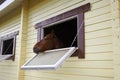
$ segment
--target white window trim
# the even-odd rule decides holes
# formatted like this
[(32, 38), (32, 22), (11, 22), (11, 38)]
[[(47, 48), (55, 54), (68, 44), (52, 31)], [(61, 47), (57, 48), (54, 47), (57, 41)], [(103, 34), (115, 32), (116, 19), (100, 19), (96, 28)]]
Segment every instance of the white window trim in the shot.
[(6, 55), (2, 53), (3, 51), (3, 42), (6, 40), (12, 39), (13, 38), (13, 53), (11, 54), (7, 54), (10, 55), (14, 55), (15, 53), (14, 54), (15, 47), (14, 49), (15, 44), (16, 36), (13, 36), (13, 37), (5, 39), (1, 40), (1, 55)]
[[(16, 44), (16, 37), (19, 33), (19, 31), (15, 31), (15, 32), (10, 33), (1, 37), (0, 38), (0, 61), (7, 60), (8, 59), (9, 60), (13, 60), (13, 62), (15, 58), (15, 54)], [(6, 40), (14, 38), (12, 39), (14, 39), (13, 44), (13, 53), (12, 54), (2, 55), (2, 51), (3, 41)]]
[(14, 55), (0, 55), (0, 61), (6, 60), (7, 59), (13, 56)]
[(0, 11), (1, 11), (13, 2), (16, 0), (7, 0), (1, 4), (0, 7)]

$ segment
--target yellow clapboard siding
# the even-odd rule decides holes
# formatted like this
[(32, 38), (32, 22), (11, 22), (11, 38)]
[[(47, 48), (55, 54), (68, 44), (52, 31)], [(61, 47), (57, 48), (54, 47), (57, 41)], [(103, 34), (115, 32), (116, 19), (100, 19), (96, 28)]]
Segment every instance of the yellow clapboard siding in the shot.
[[(83, 69), (79, 68), (61, 68), (57, 70), (55, 71), (57, 72), (53, 71), (44, 71), (43, 73), (53, 74), (51, 73), (55, 74), (53, 73), (60, 74), (65, 74), (74, 75), (78, 75), (85, 76), (85, 75), (89, 76), (93, 76), (106, 77), (113, 77), (113, 70), (111, 69), (88, 69), (90, 68), (86, 69), (88, 68)], [(36, 73), (35, 75), (37, 75)], [(37, 71), (36, 72), (37, 74)], [(32, 73), (32, 75), (33, 75), (33, 74)]]
[[(1, 62), (1, 66), (13, 66), (11, 67), (16, 66), (17, 66), (16, 62), (12, 62), (12, 59), (11, 61), (10, 59), (11, 62), (7, 63), (6, 59), (2, 64)], [(17, 60), (16, 59), (16, 61), (17, 61)]]
[(91, 8), (92, 10), (101, 8), (102, 7), (106, 7), (104, 6), (110, 5), (110, 1), (108, 0), (101, 0), (98, 2), (93, 4)]
[(0, 74), (2, 79), (3, 76), (4, 79), (2, 80), (8, 80), (6, 79), (13, 80), (17, 79), (17, 76), (14, 75), (16, 74), (12, 74), (3, 73), (1, 74)]
[(112, 47), (113, 49), (112, 44), (104, 44), (106, 45), (101, 45), (97, 46), (99, 45), (91, 46), (86, 46), (85, 51), (86, 49), (86, 53), (91, 53), (94, 52), (92, 53), (99, 52), (107, 52), (112, 51)]
[[(16, 69), (12, 69), (10, 68), (7, 71), (5, 71), (6, 68), (2, 68), (2, 70), (0, 72), (1, 75), (2, 73), (6, 73), (6, 74), (17, 74), (17, 72)], [(1, 68), (0, 68), (1, 69)], [(13, 76), (14, 76), (14, 75)]]
[[(1, 25), (1, 29), (3, 27), (2, 31), (3, 29), (3, 31), (9, 29), (11, 27), (17, 26), (21, 24), (18, 22), (20, 20), (16, 20), (16, 21), (9, 23), (11, 24), (7, 23), (6, 24), (8, 25)], [(19, 16), (18, 18), (20, 18)], [(9, 26), (9, 27), (8, 28), (8, 26)]]
[[(43, 8), (42, 13), (41, 12), (40, 13), (37, 11), (38, 13), (35, 14), (35, 16), (32, 16), (34, 18), (30, 20), (34, 20), (35, 18), (39, 18), (42, 19), (42, 17), (44, 17), (45, 15), (52, 15), (54, 13), (55, 14), (57, 9), (58, 10), (57, 12), (60, 11), (62, 9), (66, 8), (67, 6), (70, 6), (72, 4), (78, 3), (81, 2), (82, 0), (76, 0), (76, 1), (72, 0), (70, 2), (69, 0), (64, 0), (64, 1), (57, 1), (53, 6), (50, 6), (51, 4), (50, 5), (47, 5), (47, 6), (50, 6), (49, 8)], [(67, 3), (66, 5), (65, 3)], [(59, 8), (60, 10), (58, 10)], [(41, 15), (40, 17), (39, 15)], [(38, 15), (39, 17), (37, 17)], [(55, 8), (58, 8), (58, 9)], [(48, 12), (50, 12), (48, 13)], [(46, 7), (46, 6), (45, 7)], [(40, 10), (41, 10), (41, 9)]]
[[(19, 50), (19, 46), (18, 45), (20, 41), (19, 40), (19, 35), (17, 35), (16, 42), (17, 42), (16, 46), (16, 50), (15, 61), (9, 60), (5, 60), (1, 62), (0, 63), (0, 80), (9, 80), (7, 79), (12, 80), (17, 80), (18, 78), (17, 79), (18, 75), (18, 71), (17, 73), (18, 69), (18, 62), (19, 54), (17, 50)], [(21, 11), (17, 10), (18, 12), (15, 11), (14, 13), (14, 11), (10, 14), (9, 15), (4, 17), (5, 18), (1, 20), (0, 25), (0, 36), (2, 36), (6, 35), (15, 31), (18, 31), (20, 27), (20, 13), (19, 12)]]
[[(30, 79), (28, 75), (25, 80), (31, 80), (29, 79), (40, 80), (60, 80), (58, 79), (63, 80), (67, 80), (65, 79), (74, 80), (74, 79), (78, 80), (82, 79), (83, 80), (95, 80), (99, 78), (101, 80), (113, 80), (113, 78), (108, 78), (96, 77), (82, 76), (75, 77), (69, 78), (72, 76), (65, 77), (67, 76), (62, 76), (55, 78), (51, 79), (51, 78), (37, 77), (30, 77)], [(53, 77), (55, 76), (50, 76)]]
[[(39, 70), (31, 71), (33, 70), (25, 71), (25, 80), (49, 80), (67, 80), (65, 79), (74, 80), (113, 80), (114, 75), (112, 74), (114, 73), (113, 68), (113, 63), (112, 40), (112, 35), (111, 16), (110, 1), (106, 0), (75, 0), (77, 1), (72, 0), (69, 2), (67, 1), (69, 0), (59, 0), (58, 2), (54, 0), (55, 1), (40, 1), (42, 2), (35, 5), (35, 3), (34, 2), (32, 6), (32, 0), (31, 1), (31, 3), (29, 11), (30, 12), (29, 15), (28, 27), (30, 27), (26, 30), (28, 31), (27, 36), (27, 48), (26, 53), (27, 53), (26, 57), (26, 61), (35, 55), (32, 50), (34, 45), (37, 41), (37, 30), (34, 29), (35, 24), (39, 22), (47, 19), (60, 14), (64, 12), (68, 11), (77, 7), (84, 3), (90, 2), (91, 4), (91, 11), (85, 13), (85, 55), (85, 59), (79, 59), (76, 57), (70, 57), (58, 70), (52, 71), (43, 70), (43, 71)], [(65, 3), (65, 2), (67, 2), (69, 3)]]
[(101, 37), (97, 38), (89, 39), (85, 41), (86, 46), (96, 45), (107, 44), (111, 43), (112, 41), (112, 36), (104, 36), (106, 37)]
[(91, 25), (97, 23), (103, 22), (109, 20), (111, 20), (111, 14), (109, 13), (105, 13), (107, 14), (100, 15), (96, 17), (85, 20), (85, 25)]
[[(111, 1), (107, 0), (29, 0), (29, 9), (27, 10), (28, 9), (24, 10), (29, 12), (28, 13), (28, 21), (26, 21), (27, 17), (27, 15), (24, 16), (23, 22), (27, 23), (29, 24), (23, 24), (21, 20), (21, 10), (18, 10), (9, 16), (5, 17), (6, 18), (0, 21), (0, 36), (15, 30), (23, 29), (24, 33), (23, 31), (18, 37), (17, 35), (16, 54), (15, 61), (6, 61), (0, 62), (0, 80), (20, 80), (18, 79), (27, 80), (77, 80), (114, 80), (114, 65), (116, 66), (120, 64), (117, 62), (113, 62), (113, 58), (117, 58), (116, 61), (120, 61), (119, 60), (119, 54), (114, 57), (113, 56), (113, 43), (112, 26), (113, 26), (111, 22), (113, 21), (111, 15)], [(46, 70), (40, 71), (42, 70), (34, 70), (22, 71), (22, 73), (20, 69), (20, 65), (24, 63), (24, 59), (26, 61), (35, 55), (35, 53), (33, 53), (33, 47), (34, 45), (37, 41), (37, 30), (34, 28), (35, 24), (39, 22), (50, 18), (70, 10), (80, 6), (83, 4), (87, 3), (90, 2), (91, 4), (91, 11), (86, 12), (85, 15), (85, 58), (83, 59), (79, 59), (76, 57), (71, 57), (65, 61), (63, 65), (58, 69), (53, 71)], [(117, 21), (116, 25), (119, 27), (118, 22), (119, 24), (119, 20), (118, 15), (116, 15)], [(12, 15), (16, 13), (17, 13), (14, 18)], [(118, 11), (114, 12), (118, 14)], [(18, 75), (18, 71), (20, 72)], [(9, 19), (6, 21), (4, 20)], [(23, 26), (28, 26), (26, 27)], [(118, 74), (120, 73), (119, 71)]]
[[(31, 20), (34, 20), (35, 19), (35, 22), (37, 20), (43, 21), (41, 17), (43, 17), (43, 19), (45, 19), (45, 17), (43, 17), (43, 15), (48, 15), (48, 17), (46, 16), (47, 18), (46, 19), (47, 19), (53, 16), (52, 15), (54, 14), (55, 15), (56, 14), (56, 15), (60, 13), (63, 13), (62, 10), (56, 11), (56, 12), (54, 12), (56, 9), (51, 9), (54, 10), (54, 11), (50, 11), (50, 12), (45, 12), (45, 13), (42, 13), (42, 15), (38, 17), (36, 16), (32, 18)], [(78, 4), (77, 6), (79, 6), (80, 4), (77, 3), (78, 0), (76, 0), (76, 3), (75, 3), (75, 1), (74, 1), (70, 3), (70, 1), (69, 2), (70, 4), (73, 3), (74, 5), (75, 6), (76, 4)], [(68, 6), (66, 5), (64, 6), (63, 4), (61, 7), (63, 7), (62, 9), (64, 9), (65, 8), (65, 6)], [(86, 0), (86, 3), (91, 2), (89, 1), (87, 2)], [(39, 18), (40, 17), (40, 19), (35, 19), (35, 18)], [(71, 9), (70, 7), (66, 7)], [(81, 2), (81, 1), (78, 1)], [(65, 11), (66, 9), (64, 10)], [(104, 3), (104, 1), (103, 2)], [(70, 6), (70, 5), (68, 4)], [(51, 14), (50, 13), (51, 12)], [(47, 13), (45, 14), (45, 13)], [(32, 23), (30, 22), (30, 23)], [(56, 8), (56, 7), (55, 8)], [(75, 8), (75, 7), (74, 7)], [(58, 9), (59, 9), (59, 8)], [(68, 9), (69, 10), (69, 9)], [(59, 12), (60, 11), (60, 12)], [(49, 14), (48, 13), (49, 13)], [(40, 15), (40, 14), (39, 15)], [(33, 21), (32, 21), (33, 22)]]
[[(88, 80), (95, 80), (99, 78), (101, 80), (110, 80), (114, 79), (110, 77), (106, 77), (92, 76), (87, 75), (85, 76), (77, 75), (63, 74), (56, 73), (56, 74), (40, 73), (38, 71), (37, 73), (33, 72), (33, 74), (31, 71), (31, 76), (32, 74), (31, 78), (36, 80), (36, 77), (38, 79), (39, 78), (41, 80), (47, 79), (45, 80), (49, 79), (52, 80), (50, 79), (55, 80), (53, 79), (58, 80), (56, 79), (64, 80), (68, 79), (71, 80), (75, 79), (76, 80), (81, 80), (79, 79)], [(29, 75), (25, 75), (27, 76), (25, 77), (29, 79)], [(38, 74), (39, 74), (39, 75), (38, 76)], [(58, 77), (58, 75), (59, 75), (59, 76)]]
[(115, 54), (114, 57), (115, 58), (114, 63), (116, 65), (120, 65), (120, 63), (118, 61), (120, 60), (119, 56), (120, 58), (120, 55), (119, 54)]
[[(56, 7), (56, 6), (60, 6), (66, 2), (68, 2), (68, 0), (60, 1), (60, 0), (58, 1), (58, 0), (53, 0), (53, 1), (46, 0), (46, 1), (42, 2), (40, 4), (39, 3), (36, 6), (32, 7), (32, 5), (30, 5), (31, 8), (30, 9), (31, 10), (30, 12), (29, 15), (33, 15), (33, 16), (28, 17), (31, 18), (31, 17), (35, 17), (35, 15), (33, 15), (33, 13), (38, 12), (38, 13), (35, 14), (42, 14), (41, 12), (38, 11), (41, 10), (42, 12), (45, 12), (48, 11)], [(51, 5), (55, 3), (57, 3), (55, 4), (56, 5), (50, 6)], [(46, 6), (50, 6), (49, 8), (46, 8)], [(40, 8), (37, 7), (41, 6)], [(42, 5), (42, 6), (41, 6)]]
[(28, 43), (27, 41), (27, 44), (31, 45), (26, 48), (30, 48), (31, 49), (34, 44), (35, 46), (35, 44), (37, 41), (37, 39), (30, 39)]
[[(54, 9), (51, 9), (51, 10), (50, 9), (49, 10), (46, 10), (46, 12), (45, 12), (42, 10), (43, 13), (38, 15), (42, 15), (38, 17), (38, 16), (32, 16), (33, 18), (29, 20), (34, 20), (34, 21), (31, 21), (34, 22), (35, 21), (36, 24), (36, 20), (39, 20), (39, 23), (40, 21), (44, 21), (42, 20), (42, 17), (44, 20), (45, 18), (47, 19), (53, 16), (52, 15), (54, 14), (54, 15), (58, 15), (59, 14), (68, 11), (77, 7), (84, 4), (81, 4), (82, 2), (87, 3), (90, 2), (90, 1), (86, 1), (84, 2), (84, 0), (77, 0), (75, 1), (74, 0), (70, 2), (70, 1), (67, 2), (67, 5), (65, 4), (62, 5), (62, 6), (59, 6), (57, 5), (58, 7), (55, 6), (55, 8)], [(91, 4), (92, 2), (97, 2), (97, 0), (94, 1), (93, 0), (91, 0)], [(43, 15), (49, 15), (44, 17), (44, 18)], [(62, 9), (62, 10), (58, 10), (58, 9)], [(56, 5), (56, 3), (53, 6)], [(71, 6), (71, 7), (68, 7), (68, 6)], [(55, 8), (58, 8), (58, 9), (55, 9)], [(48, 7), (46, 9), (48, 9)], [(57, 12), (56, 10), (58, 10)], [(56, 11), (55, 13), (54, 11)], [(40, 19), (38, 19), (39, 17)], [(31, 24), (31, 22), (29, 22)], [(37, 19), (34, 19), (37, 18)], [(62, 2), (64, 2), (62, 1)], [(39, 13), (39, 11), (38, 12)], [(35, 15), (36, 15), (37, 13)], [(45, 14), (45, 13), (47, 13)], [(50, 13), (52, 13), (50, 14)], [(51, 7), (51, 6), (50, 6)], [(67, 7), (66, 6), (67, 6)], [(59, 7), (59, 8), (58, 7)], [(66, 8), (65, 8), (66, 7)], [(44, 9), (45, 10), (45, 9)], [(50, 10), (50, 11), (49, 10)], [(49, 14), (48, 13), (49, 13)]]
[[(30, 7), (29, 9), (31, 10), (29, 14), (33, 12), (34, 13), (37, 12), (38, 9), (44, 9), (47, 6), (51, 5), (55, 3), (60, 2), (56, 0), (50, 1), (49, 0), (45, 0), (40, 2), (39, 0), (33, 1), (31, 0), (30, 3), (29, 7)], [(61, 2), (61, 1), (60, 1)], [(37, 4), (37, 5), (36, 4)], [(40, 7), (41, 6), (41, 7)], [(38, 8), (39, 7), (39, 8)]]
[(92, 68), (96, 69), (101, 68), (105, 68), (112, 69), (113, 67), (113, 62), (111, 61), (80, 61), (78, 62), (69, 61), (65, 62), (65, 64), (61, 67), (67, 67), (80, 68)]
[[(86, 53), (85, 57), (85, 61), (92, 61), (94, 60), (97, 61), (95, 60), (100, 61), (103, 60), (101, 61), (108, 60), (113, 60), (113, 53), (111, 52), (100, 52), (96, 53)], [(77, 57), (71, 57), (67, 60), (72, 61), (80, 62), (78, 61), (84, 61), (84, 58), (83, 60), (79, 59), (81, 60), (77, 59)]]
[[(105, 6), (104, 8), (100, 8), (98, 9), (92, 10), (89, 12), (85, 13), (85, 19), (91, 18), (97, 16), (107, 13), (111, 12), (110, 11), (110, 5)], [(97, 12), (97, 13), (96, 14), (96, 12)]]
[(31, 31), (28, 32), (32, 32), (33, 31), (33, 33), (28, 33), (27, 36), (35, 35), (33, 36), (37, 35), (37, 30), (33, 30)]
[(100, 37), (111, 36), (112, 34), (112, 28), (108, 28), (106, 29), (100, 30), (89, 32), (85, 34), (85, 39), (91, 39)]
[[(34, 36), (30, 35), (32, 36), (27, 37), (27, 39), (32, 40), (34, 40), (33, 43), (35, 40), (37, 38), (37, 34), (35, 32), (35, 34), (36, 36)], [(31, 41), (27, 42), (30, 43), (30, 42)]]
[(88, 25), (85, 25), (85, 32), (89, 32), (99, 30), (109, 28), (111, 28), (112, 23), (111, 25), (111, 20), (106, 21), (95, 24), (91, 25), (86, 26)]

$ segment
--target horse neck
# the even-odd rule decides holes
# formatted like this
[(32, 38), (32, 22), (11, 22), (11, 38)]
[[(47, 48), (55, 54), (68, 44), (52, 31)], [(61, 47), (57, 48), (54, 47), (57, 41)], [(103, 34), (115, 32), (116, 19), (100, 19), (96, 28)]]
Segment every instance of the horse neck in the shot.
[(59, 39), (57, 37), (53, 39), (54, 48), (60, 48), (61, 47), (61, 43)]

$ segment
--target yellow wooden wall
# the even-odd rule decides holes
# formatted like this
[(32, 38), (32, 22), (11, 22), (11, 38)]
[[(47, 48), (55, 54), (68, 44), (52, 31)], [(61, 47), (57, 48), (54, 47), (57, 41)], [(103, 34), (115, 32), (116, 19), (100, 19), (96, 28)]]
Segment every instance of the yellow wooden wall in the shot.
[[(0, 19), (0, 36), (6, 35), (6, 33), (15, 32), (13, 31), (19, 30), (20, 34), (17, 37), (16, 52), (15, 61), (6, 61), (0, 62), (0, 80), (52, 80), (119, 80), (120, 78), (119, 73), (120, 75), (120, 61), (119, 63), (120, 58), (119, 49), (120, 45), (118, 44), (120, 41), (119, 37), (120, 33), (120, 27), (119, 29), (120, 23), (120, 0), (28, 0), (29, 2), (25, 0), (22, 6), (15, 10), (1, 18)], [(80, 6), (89, 2), (91, 3), (91, 11), (85, 13), (85, 59), (79, 59), (76, 57), (71, 57), (58, 69), (54, 71), (48, 70), (28, 70), (26, 71), (20, 70), (21, 65), (30, 58), (34, 56), (35, 55), (32, 50), (34, 45), (37, 41), (37, 31), (38, 30), (34, 29), (35, 24), (39, 22), (50, 18), (70, 10)]]
[(113, 66), (114, 68), (113, 61), (113, 46), (112, 28), (113, 24), (112, 26), (111, 7), (111, 0), (29, 0), (29, 8), (28, 19), (27, 38), (26, 57), (26, 61), (34, 55), (33, 50), (32, 52), (34, 44), (37, 42), (37, 30), (34, 29), (34, 25), (39, 22), (47, 19), (52, 17), (70, 10), (89, 2), (91, 3), (91, 11), (85, 13), (85, 59), (79, 59), (76, 57), (72, 57), (67, 60), (63, 65), (62, 67), (54, 71), (48, 70), (50, 71), (44, 70), (31, 70), (25, 71), (24, 78), (24, 80), (114, 80), (114, 71)]
[(119, 80), (120, 78), (120, 0), (111, 0), (112, 2), (111, 1), (112, 11), (112, 19), (113, 25), (112, 23), (113, 27), (112, 25), (113, 39), (113, 45), (114, 59), (114, 80)]
[[(15, 61), (9, 60), (5, 60), (1, 62), (0, 63), (0, 80), (18, 80), (18, 75), (19, 67), (18, 69), (19, 55), (20, 54), (19, 51), (20, 51), (19, 46), (20, 48), (19, 43), (20, 45), (19, 35), (17, 35), (16, 42), (16, 48), (15, 57)], [(7, 15), (6, 15), (1, 18), (0, 19), (0, 36), (2, 36), (6, 35), (15, 31), (18, 31), (20, 28), (20, 23), (21, 25), (20, 20), (20, 15), (21, 11), (20, 13), (20, 8), (16, 8), (18, 9), (12, 11), (12, 13), (7, 13)]]

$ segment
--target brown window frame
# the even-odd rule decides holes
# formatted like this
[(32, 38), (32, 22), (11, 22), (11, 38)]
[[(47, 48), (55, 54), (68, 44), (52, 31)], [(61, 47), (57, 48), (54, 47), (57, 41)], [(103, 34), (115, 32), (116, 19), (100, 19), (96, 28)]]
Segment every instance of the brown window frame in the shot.
[[(19, 31), (16, 31), (16, 32), (10, 33), (10, 34), (0, 37), (0, 56), (3, 56), (4, 57), (4, 56), (8, 56), (9, 55), (9, 57), (6, 59), (5, 60), (13, 60), (13, 61), (15, 60), (15, 49), (16, 49), (16, 37), (19, 34)], [(3, 42), (10, 39), (13, 39), (13, 51), (12, 54), (3, 54), (3, 51), (2, 50), (3, 50)], [(10, 56), (11, 55), (11, 56)]]
[[(79, 7), (69, 11), (56, 16), (49, 19), (43, 21), (36, 24), (35, 27), (37, 30), (37, 41), (40, 41), (41, 39), (42, 31), (43, 27), (50, 25), (50, 24), (58, 22), (66, 19), (69, 18), (76, 16), (77, 16), (77, 29), (78, 27), (77, 32), (79, 30), (80, 26), (82, 26), (77, 37), (78, 41), (78, 49), (75, 54), (72, 55), (74, 56), (78, 56), (78, 58), (85, 58), (85, 36), (84, 32), (85, 34), (84, 29), (84, 24), (83, 20), (84, 22), (84, 13), (90, 10), (90, 3), (88, 3)], [(83, 22), (83, 24), (81, 23)]]

